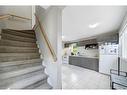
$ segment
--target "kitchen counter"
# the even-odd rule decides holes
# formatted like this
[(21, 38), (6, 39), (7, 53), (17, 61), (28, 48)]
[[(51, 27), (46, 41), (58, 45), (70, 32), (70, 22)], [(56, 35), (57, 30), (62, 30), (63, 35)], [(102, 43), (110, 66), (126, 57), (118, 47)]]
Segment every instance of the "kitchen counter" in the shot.
[(73, 57), (81, 57), (88, 58), (92, 58), (99, 59), (99, 57), (89, 56), (84, 56), (78, 55), (80, 56), (76, 55), (73, 55)]
[(69, 56), (69, 64), (78, 66), (86, 68), (91, 70), (98, 71), (99, 71), (99, 58), (97, 57), (92, 57), (78, 56)]

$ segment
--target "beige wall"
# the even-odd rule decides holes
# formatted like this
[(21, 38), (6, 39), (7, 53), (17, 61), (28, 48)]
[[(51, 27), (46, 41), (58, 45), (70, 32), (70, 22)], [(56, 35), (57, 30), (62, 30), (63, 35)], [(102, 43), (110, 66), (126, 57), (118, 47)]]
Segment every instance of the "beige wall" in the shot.
[[(3, 6), (2, 9), (2, 14), (13, 14), (24, 17), (31, 18), (32, 16), (32, 6)], [(5, 26), (4, 28), (19, 29), (31, 29), (32, 25), (32, 24), (31, 20), (23, 20), (19, 19), (15, 19), (13, 20), (4, 20)]]

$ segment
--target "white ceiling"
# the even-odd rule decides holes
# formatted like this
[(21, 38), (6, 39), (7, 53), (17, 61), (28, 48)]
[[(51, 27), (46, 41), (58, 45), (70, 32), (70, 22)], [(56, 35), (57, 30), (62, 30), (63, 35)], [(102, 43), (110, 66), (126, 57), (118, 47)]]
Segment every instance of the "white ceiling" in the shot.
[[(108, 32), (110, 32), (118, 30), (126, 13), (127, 9), (127, 7), (123, 6), (68, 6), (63, 9), (62, 20), (62, 31), (63, 41), (70, 41), (77, 40), (83, 38), (87, 38), (92, 36), (96, 36), (96, 35)], [(88, 26), (92, 25), (90, 26), (96, 26), (95, 28), (91, 28)]]

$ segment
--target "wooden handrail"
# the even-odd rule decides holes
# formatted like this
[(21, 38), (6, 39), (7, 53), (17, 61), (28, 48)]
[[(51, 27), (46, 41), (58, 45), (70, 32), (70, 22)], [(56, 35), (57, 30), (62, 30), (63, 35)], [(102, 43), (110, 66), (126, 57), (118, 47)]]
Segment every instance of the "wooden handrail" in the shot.
[(6, 19), (4, 18), (14, 17), (27, 20), (32, 20), (32, 19), (20, 16), (12, 14), (6, 14), (4, 15), (0, 15), (0, 19)]
[(37, 15), (35, 14), (36, 19), (38, 23), (38, 24), (39, 25), (35, 26), (35, 30), (36, 30), (38, 26), (39, 26), (39, 27), (44, 38), (48, 47), (53, 58), (56, 63), (57, 59), (57, 58), (54, 50), (49, 40), (47, 35), (46, 34), (42, 25)]
[(15, 15), (13, 14), (9, 14), (10, 16), (19, 18), (28, 20), (32, 20), (32, 19), (20, 16)]
[(5, 15), (0, 15), (0, 19), (10, 18), (9, 17), (11, 16), (7, 14)]

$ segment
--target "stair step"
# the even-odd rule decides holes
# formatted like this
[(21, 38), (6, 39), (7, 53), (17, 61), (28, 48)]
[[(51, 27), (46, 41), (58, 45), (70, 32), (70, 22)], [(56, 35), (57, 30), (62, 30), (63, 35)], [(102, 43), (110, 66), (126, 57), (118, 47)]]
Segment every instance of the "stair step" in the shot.
[(43, 69), (43, 66), (39, 65), (41, 66), (38, 66), (30, 67), (19, 70), (13, 71), (2, 73), (0, 75), (0, 80), (8, 79), (9, 78), (18, 76), (32, 72), (42, 69)]
[(14, 57), (21, 56), (25, 56), (34, 55), (38, 55), (39, 56), (41, 54), (37, 53), (0, 53), (0, 57), (7, 57), (11, 56), (9, 57), (14, 56)]
[(42, 81), (46, 79), (47, 79), (47, 75), (43, 73), (44, 74), (39, 74), (32, 77), (26, 78), (20, 81), (18, 81), (8, 87), (10, 89), (22, 89), (37, 82), (42, 80)]
[(22, 89), (35, 89), (43, 84), (47, 82), (46, 78), (45, 80), (42, 80), (35, 83), (24, 88)]
[(35, 31), (33, 30), (19, 30), (7, 29), (3, 29), (1, 33), (0, 46), (0, 89), (37, 89), (35, 88), (42, 89), (48, 89), (53, 88), (47, 83), (47, 79), (48, 77), (44, 72), (45, 67), (42, 64), (42, 59), (40, 59), (39, 49), (38, 48), (36, 42), (36, 38)]
[(0, 45), (9, 46), (23, 47), (37, 47), (36, 43), (34, 42), (35, 43), (27, 42), (16, 41), (10, 40), (5, 40), (1, 39), (0, 41)]
[(45, 83), (36, 88), (34, 89), (52, 89), (52, 87), (47, 83)]
[(10, 34), (2, 33), (1, 35), (1, 39), (12, 40), (16, 41), (29, 42), (36, 42), (36, 39), (24, 37), (14, 35)]
[(39, 70), (38, 70), (28, 73), (22, 75), (9, 78), (8, 79), (0, 80), (1, 81), (0, 84), (0, 89), (4, 89), (8, 88), (8, 86), (14, 83), (23, 79), (28, 78), (34, 76), (38, 74), (43, 74), (45, 72), (41, 69)]
[(3, 28), (2, 33), (9, 34), (10, 34), (23, 37), (34, 38), (35, 40), (35, 35), (26, 33), (16, 31), (10, 30), (4, 30)]
[(28, 60), (16, 61), (4, 62), (0, 62), (0, 68), (3, 67), (13, 66), (18, 65), (27, 64), (38, 63), (42, 63), (42, 59), (30, 59), (32, 60)]
[(13, 71), (14, 69), (14, 71), (27, 68), (30, 67), (38, 66), (42, 66), (42, 63), (33, 63), (29, 64), (24, 64), (16, 65), (5, 67), (0, 67), (0, 73), (5, 73), (6, 72)]
[(19, 47), (5, 46), (0, 46), (0, 53), (35, 53), (39, 51), (39, 49), (37, 48), (23, 47)]
[(28, 34), (35, 35), (35, 34), (34, 30), (17, 30), (11, 29), (7, 29), (5, 30), (15, 31)]
[(40, 54), (38, 53), (0, 53), (0, 62), (14, 61), (19, 61), (24, 60), (35, 59), (40, 58)]

